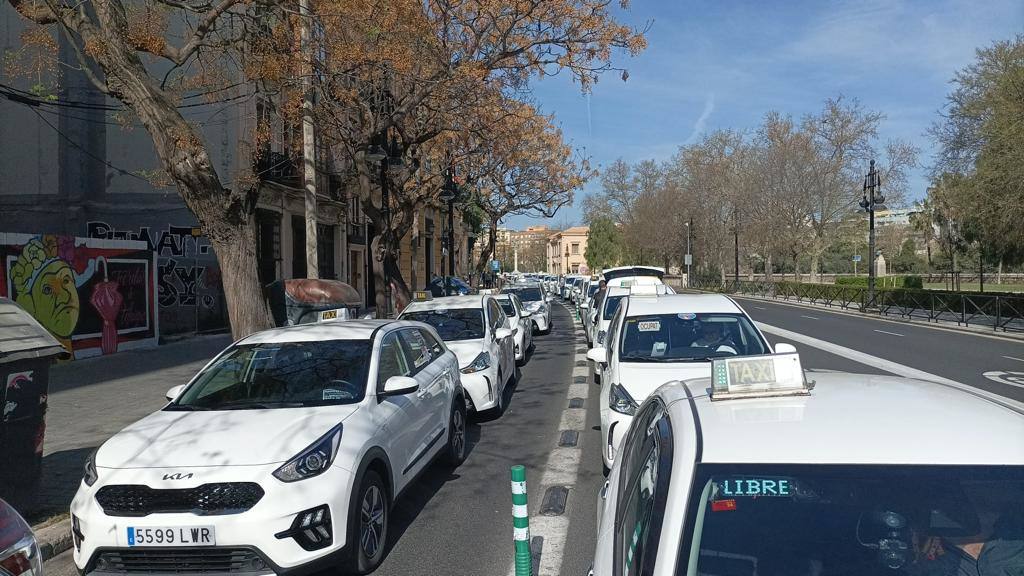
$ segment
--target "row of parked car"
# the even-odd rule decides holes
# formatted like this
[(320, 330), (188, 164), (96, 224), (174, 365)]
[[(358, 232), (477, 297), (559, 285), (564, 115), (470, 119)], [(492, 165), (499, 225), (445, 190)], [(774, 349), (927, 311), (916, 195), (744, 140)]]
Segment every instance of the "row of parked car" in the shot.
[[(349, 573), (369, 573), (383, 560), (395, 500), (436, 459), (457, 467), (467, 456), (466, 420), (473, 411), (503, 412), (520, 365), (528, 361), (535, 335), (551, 331), (550, 298), (539, 283), (508, 286), (499, 293), (436, 297), (421, 291), (396, 319), (361, 319), (343, 309), (292, 314), (304, 322), (249, 335), (222, 351), (188, 383), (169, 389), (167, 405), (109, 438), (88, 460), (81, 485), (71, 505), (75, 563), (82, 574), (119, 572), (127, 565), (134, 571), (161, 573), (286, 573), (338, 567)], [(294, 301), (314, 292), (307, 287), (289, 291)]]
[(713, 294), (675, 294), (661, 283), (662, 270), (633, 267), (632, 276), (606, 270), (607, 293), (594, 300), (585, 279), (560, 282), (567, 302), (578, 305), (591, 347), (587, 354), (600, 387), (602, 461), (607, 479), (598, 497), (598, 533), (591, 575), (633, 574), (640, 575), (717, 574), (752, 576), (806, 574), (1005, 574), (1024, 570), (1024, 404), (970, 387), (887, 376), (804, 369), (796, 349), (788, 343), (771, 344), (740, 305), (728, 296)]

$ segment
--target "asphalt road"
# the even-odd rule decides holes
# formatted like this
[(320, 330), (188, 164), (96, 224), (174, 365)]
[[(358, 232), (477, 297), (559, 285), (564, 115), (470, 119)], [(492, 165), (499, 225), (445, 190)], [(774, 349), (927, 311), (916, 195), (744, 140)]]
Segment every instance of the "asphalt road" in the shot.
[[(531, 517), (538, 513), (544, 494), (540, 481), (550, 464), (549, 458), (558, 443), (574, 369), (585, 343), (578, 342), (569, 313), (559, 305), (553, 307), (554, 327), (550, 335), (537, 335), (535, 351), (522, 370), (505, 413), (499, 417), (479, 417), (468, 428), (469, 454), (466, 462), (452, 473), (433, 465), (395, 503), (386, 559), (374, 575), (384, 576), (434, 573), (507, 576), (513, 561), (510, 466), (516, 464), (526, 465)], [(557, 551), (538, 542), (540, 556), (557, 553), (561, 557), (560, 574), (585, 574), (592, 561), (596, 522), (596, 498), (603, 481), (600, 464), (599, 412), (588, 404), (596, 401), (596, 385), (594, 392), (585, 402), (586, 418), (579, 439), (580, 456), (577, 479), (571, 485), (563, 517), (570, 528), (563, 544)], [(76, 574), (69, 551), (46, 563), (46, 576), (72, 576)], [(148, 381), (146, 396), (164, 390), (165, 381)], [(134, 418), (119, 418), (121, 427)], [(84, 444), (95, 444), (94, 436)]]
[[(850, 313), (834, 312), (822, 308), (792, 305), (757, 299), (735, 297), (755, 321), (841, 346), (1020, 401), (1024, 401), (1024, 341), (973, 332), (867, 317)], [(793, 342), (800, 352), (804, 366), (867, 373), (887, 373), (877, 366), (848, 359), (805, 344)], [(765, 331), (771, 343), (788, 341)]]

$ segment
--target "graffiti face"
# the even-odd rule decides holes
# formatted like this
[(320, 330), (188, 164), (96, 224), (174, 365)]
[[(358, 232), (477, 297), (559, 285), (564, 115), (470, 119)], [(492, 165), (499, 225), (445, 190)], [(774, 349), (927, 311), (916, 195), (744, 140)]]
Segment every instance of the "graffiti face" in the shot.
[(69, 338), (78, 322), (80, 305), (74, 274), (69, 265), (61, 260), (55, 260), (46, 265), (38, 274), (38, 278), (31, 290), (31, 310), (36, 319), (58, 338)]

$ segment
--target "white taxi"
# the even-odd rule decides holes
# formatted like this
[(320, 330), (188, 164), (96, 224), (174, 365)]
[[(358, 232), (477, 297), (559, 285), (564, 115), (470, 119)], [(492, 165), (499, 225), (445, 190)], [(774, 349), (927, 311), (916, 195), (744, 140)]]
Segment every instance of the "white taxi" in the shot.
[[(600, 410), (602, 441), (602, 458), (605, 470), (610, 468), (620, 442), (637, 408), (655, 388), (670, 380), (710, 376), (711, 362), (715, 357), (756, 355), (771, 352), (767, 341), (741, 307), (728, 297), (716, 294), (657, 294), (655, 286), (634, 286), (612, 320), (605, 343), (596, 345), (586, 354), (601, 370)], [(782, 350), (791, 351), (791, 345), (781, 343)]]
[(465, 458), (465, 405), (456, 356), (443, 345), (434, 329), (419, 323), (378, 320), (352, 320), (278, 328), (250, 335), (227, 348), (187, 383), (168, 390), (169, 404), (112, 436), (87, 459), (84, 476), (70, 507), (75, 564), (82, 574), (184, 574), (213, 573), (283, 574), (338, 567), (363, 574), (374, 569), (383, 559), (390, 528), (390, 506), (437, 455), (456, 465)]
[(493, 295), (452, 296), (433, 298), (427, 292), (415, 292), (413, 301), (399, 315), (398, 319), (422, 322), (433, 327), (459, 360), (462, 386), (466, 392), (467, 408), (472, 411), (482, 411), (492, 409), (499, 414), (504, 411), (506, 387), (514, 382), (516, 376), (514, 336), (507, 317)]
[(1003, 575), (1024, 573), (1024, 405), (971, 388), (894, 377), (802, 371), (796, 353), (715, 361), (714, 377), (665, 384), (639, 408), (598, 502), (598, 536), (592, 574), (596, 576), (696, 576), (700, 574), (763, 576), (862, 574), (902, 576), (931, 575)]
[(540, 284), (533, 283), (529, 284), (516, 284), (502, 289), (501, 294), (513, 294), (517, 295), (525, 308), (530, 312), (533, 323), (539, 333), (544, 334), (549, 334), (552, 328), (551, 307), (550, 302), (551, 296), (546, 293)]
[(513, 332), (515, 347), (515, 360), (520, 365), (525, 364), (528, 356), (534, 347), (533, 333), (534, 327), (531, 312), (525, 308), (522, 302), (515, 293), (504, 293), (496, 296), (499, 304), (509, 320)]

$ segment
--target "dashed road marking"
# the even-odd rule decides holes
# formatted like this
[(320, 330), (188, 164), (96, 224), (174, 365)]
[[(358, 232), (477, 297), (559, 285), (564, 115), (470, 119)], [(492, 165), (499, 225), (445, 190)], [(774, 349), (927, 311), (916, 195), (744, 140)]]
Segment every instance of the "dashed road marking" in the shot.
[(1004, 354), (1003, 358), (1004, 358), (1021, 362), (1024, 362), (1024, 359), (1022, 359), (1010, 356), (1005, 356)]
[(812, 316), (806, 315), (801, 315), (802, 318), (810, 319), (815, 320), (819, 320), (820, 318)]
[[(844, 358), (900, 376), (933, 382), (953, 387), (1002, 405), (1018, 410), (1024, 408), (1024, 403), (943, 377), (833, 343), (802, 334), (759, 322), (754, 323), (763, 331), (791, 341), (804, 344)], [(1013, 382), (997, 380), (986, 374), (988, 379), (1012, 386), (1022, 385)]]
[(906, 335), (902, 334), (881, 330), (875, 329), (874, 332), (876, 332), (894, 336), (903, 337)]
[[(533, 550), (535, 563), (539, 554), (536, 576), (558, 576), (561, 572), (570, 519), (564, 514), (556, 515), (542, 515), (543, 498), (530, 499), (533, 512), (530, 516), (531, 540), (542, 542), (541, 550)], [(566, 499), (570, 496), (577, 482), (582, 454), (580, 445), (559, 445), (560, 435), (553, 440), (557, 443), (552, 449), (545, 464), (539, 483), (535, 485), (528, 484), (532, 494), (546, 494), (551, 490), (566, 489)], [(568, 406), (571, 399), (584, 399), (584, 407), (592, 387), (576, 379), (590, 376), (584, 346), (576, 348), (570, 383), (567, 387), (564, 406)], [(561, 436), (566, 431), (583, 431), (586, 425), (586, 408), (567, 408), (563, 410), (558, 427)], [(579, 328), (579, 322), (574, 319), (575, 330), (574, 334), (578, 344), (584, 343), (584, 333)], [(509, 576), (514, 576), (515, 568), (513, 564), (508, 571)]]

